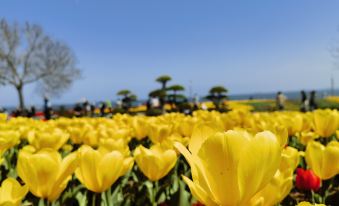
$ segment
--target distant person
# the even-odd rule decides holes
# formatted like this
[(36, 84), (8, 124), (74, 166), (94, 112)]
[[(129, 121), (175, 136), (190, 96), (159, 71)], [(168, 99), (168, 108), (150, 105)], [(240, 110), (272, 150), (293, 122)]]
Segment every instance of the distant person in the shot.
[(91, 103), (93, 104), (90, 104), (91, 116), (94, 116), (95, 114), (95, 110), (96, 108), (95, 103)]
[(151, 100), (151, 107), (154, 108), (159, 108), (160, 106), (160, 102), (159, 98), (155, 97), (154, 96)]
[(307, 100), (307, 96), (306, 93), (303, 89), (300, 94), (301, 94), (301, 101), (300, 110), (301, 112), (305, 112), (308, 111), (309, 103), (308, 98)]
[(148, 100), (146, 102), (147, 112), (151, 107), (151, 100), (149, 97)]
[(204, 110), (208, 110), (208, 109), (207, 105), (203, 102), (202, 104), (201, 102), (201, 109)]
[(316, 91), (314, 90), (313, 89), (310, 93), (309, 106), (309, 110), (312, 111), (318, 108), (318, 106), (316, 102)]
[(91, 112), (91, 104), (87, 101), (89, 100), (85, 100), (83, 103), (82, 107), (83, 111), (83, 114), (86, 116), (91, 116), (92, 115)]
[(82, 108), (80, 104), (81, 103), (77, 103), (73, 109), (73, 113), (75, 117), (81, 117), (82, 115)]
[(195, 94), (193, 99), (193, 103), (194, 107), (193, 105), (193, 110), (198, 110), (199, 109), (200, 99), (199, 101), (199, 96), (196, 94)]
[(116, 102), (116, 104), (117, 108), (121, 109), (123, 107), (123, 103), (122, 100), (118, 99)]
[(285, 95), (280, 91), (277, 93), (276, 100), (276, 105), (278, 110), (284, 110), (285, 104), (286, 99), (287, 99)]
[(44, 97), (44, 114), (45, 120), (47, 120), (51, 119), (52, 113), (52, 109), (51, 104), (48, 98), (46, 97)]
[(128, 96), (127, 96), (123, 98), (122, 101), (122, 109), (124, 109), (125, 111), (129, 111), (128, 110), (131, 106), (131, 98)]
[(101, 106), (100, 107), (100, 114), (103, 118), (104, 117), (106, 113), (106, 109), (107, 107), (105, 102), (102, 102)]
[(31, 106), (27, 113), (27, 117), (31, 117), (29, 118), (34, 117), (35, 117), (36, 113), (36, 110), (34, 106)]

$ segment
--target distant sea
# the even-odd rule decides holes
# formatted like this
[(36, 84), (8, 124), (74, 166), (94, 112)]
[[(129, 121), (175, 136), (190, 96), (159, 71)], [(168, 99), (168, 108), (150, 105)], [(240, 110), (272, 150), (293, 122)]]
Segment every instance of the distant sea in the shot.
[[(256, 99), (273, 99), (275, 98), (277, 93), (275, 92), (269, 92), (261, 93), (257, 92), (259, 93), (238, 94), (232, 94), (228, 95), (230, 100), (238, 100), (251, 99), (249, 98)], [(300, 93), (300, 91), (282, 91), (285, 96), (289, 99), (299, 99), (301, 98)], [(319, 98), (323, 98), (327, 96), (332, 95), (331, 93), (332, 93), (330, 89), (323, 89), (319, 90), (316, 90), (316, 97)], [(339, 95), (339, 89), (337, 89), (333, 91), (333, 95)], [(310, 92), (311, 91), (306, 90), (305, 91), (308, 97)]]

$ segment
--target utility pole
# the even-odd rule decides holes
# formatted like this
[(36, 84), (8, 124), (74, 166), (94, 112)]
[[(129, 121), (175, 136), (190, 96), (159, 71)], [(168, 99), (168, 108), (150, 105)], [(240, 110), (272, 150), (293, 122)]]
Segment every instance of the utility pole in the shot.
[(193, 93), (192, 88), (192, 80), (189, 80), (189, 99), (192, 100), (193, 98), (192, 93), (193, 95), (192, 91)]

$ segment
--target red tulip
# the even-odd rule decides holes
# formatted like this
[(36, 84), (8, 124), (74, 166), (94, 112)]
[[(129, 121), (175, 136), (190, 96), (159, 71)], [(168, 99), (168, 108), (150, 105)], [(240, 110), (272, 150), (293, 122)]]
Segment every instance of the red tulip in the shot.
[(316, 176), (312, 170), (305, 170), (301, 168), (298, 168), (296, 171), (297, 176), (296, 177), (296, 187), (301, 190), (310, 190), (317, 191), (321, 186), (321, 179), (317, 176)]

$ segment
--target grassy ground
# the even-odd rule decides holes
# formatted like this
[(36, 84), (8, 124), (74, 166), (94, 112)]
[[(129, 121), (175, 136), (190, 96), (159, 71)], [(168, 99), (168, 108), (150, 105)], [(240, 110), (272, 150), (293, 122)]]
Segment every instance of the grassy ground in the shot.
[[(251, 106), (254, 108), (254, 111), (275, 111), (276, 109), (276, 104), (274, 99), (269, 99), (267, 100), (250, 100), (242, 102)], [(317, 102), (319, 108), (323, 109), (327, 108), (334, 109), (339, 109), (339, 102), (332, 101), (328, 99), (318, 99)], [(299, 111), (300, 107), (300, 101), (298, 100), (287, 100), (285, 106), (285, 110), (294, 111)]]

